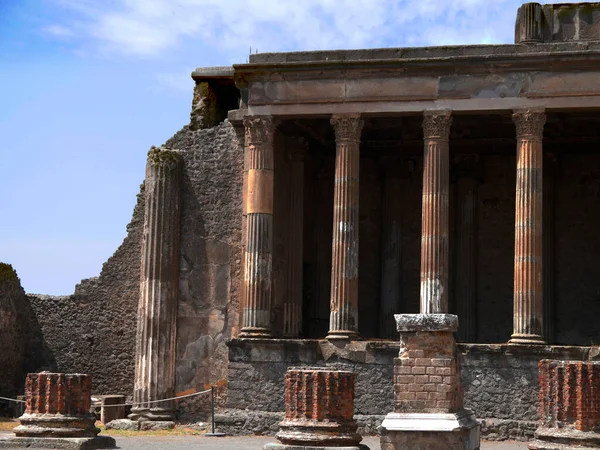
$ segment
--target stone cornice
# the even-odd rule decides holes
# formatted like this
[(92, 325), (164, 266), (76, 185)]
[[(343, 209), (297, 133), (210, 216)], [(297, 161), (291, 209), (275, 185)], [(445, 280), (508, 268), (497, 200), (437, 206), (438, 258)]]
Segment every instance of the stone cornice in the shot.
[[(441, 75), (467, 73), (523, 71), (544, 70), (576, 71), (585, 68), (600, 68), (600, 45), (590, 48), (587, 43), (578, 45), (570, 44), (566, 51), (524, 51), (508, 53), (490, 53), (478, 52), (474, 54), (467, 54), (443, 56), (429, 56), (371, 59), (351, 59), (272, 62), (265, 62), (233, 65), (236, 76), (243, 76), (247, 81), (268, 79), (272, 73), (296, 72), (297, 78), (321, 78), (338, 77), (340, 71), (354, 70), (368, 74), (372, 70), (389, 69), (395, 73), (425, 73), (434, 72)], [(513, 47), (529, 49), (529, 47), (517, 45), (513, 46), (489, 46), (492, 47)], [(542, 49), (547, 45), (554, 49), (557, 44), (538, 44)]]

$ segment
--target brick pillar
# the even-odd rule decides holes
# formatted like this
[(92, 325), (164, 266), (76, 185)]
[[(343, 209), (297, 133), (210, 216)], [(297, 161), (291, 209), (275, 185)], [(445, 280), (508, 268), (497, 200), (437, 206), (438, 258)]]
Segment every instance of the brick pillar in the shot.
[(51, 437), (55, 438), (74, 437), (95, 437), (100, 431), (95, 425), (95, 418), (90, 414), (92, 381), (91, 375), (54, 373), (44, 372), (40, 373), (31, 373), (27, 375), (25, 387), (26, 403), (26, 411), (19, 419), (21, 424), (14, 429), (16, 437)]
[(539, 426), (535, 433), (535, 440), (528, 445), (531, 450), (542, 450), (560, 448), (600, 448), (600, 362), (541, 360), (539, 364), (539, 413), (540, 417)]
[(542, 149), (543, 129), (546, 119), (544, 110), (523, 110), (514, 112), (513, 119), (516, 125), (517, 137), (517, 168), (515, 236), (514, 285), (514, 329), (510, 343), (544, 343), (543, 332), (542, 231), (542, 176), (543, 156)]
[(333, 240), (332, 245), (332, 274), (331, 287), (329, 339), (346, 339), (355, 338), (358, 334), (358, 268), (359, 260), (358, 256), (359, 242), (359, 155), (360, 139), (363, 123), (359, 115), (341, 115), (331, 117), (331, 123), (334, 128), (336, 140), (336, 158), (334, 200)]
[(477, 193), (479, 182), (476, 176), (479, 163), (477, 155), (461, 155), (457, 160), (458, 179), (456, 185), (457, 204), (456, 219), (456, 236), (455, 283), (456, 311), (459, 318), (459, 327), (457, 333), (457, 340), (461, 342), (475, 342), (477, 330), (476, 316), (477, 274), (477, 249), (476, 245), (477, 237)]
[(284, 337), (300, 337), (302, 331), (303, 281), (303, 258), (304, 194), (304, 160), (307, 148), (307, 142), (302, 138), (289, 139), (291, 164), (290, 171), (290, 189), (288, 206), (289, 222), (287, 252), (287, 294), (284, 301)]
[(180, 223), (181, 156), (176, 152), (168, 149), (152, 147), (148, 154), (145, 184), (145, 210), (140, 283), (140, 293), (136, 340), (136, 357), (133, 401), (139, 405), (132, 408), (132, 419), (163, 420), (168, 421), (173, 419), (175, 410), (174, 402), (151, 404), (146, 402), (174, 397), (175, 393), (176, 322), (179, 280), (179, 267), (180, 251), (179, 247)]
[(392, 339), (397, 336), (396, 325), (394, 314), (400, 312), (401, 282), (401, 204), (400, 200), (401, 190), (400, 169), (397, 158), (386, 157), (382, 159), (384, 178), (384, 184), (382, 218), (381, 265), (381, 291), (380, 316), (380, 337), (386, 339)]
[(242, 309), (242, 323), (240, 337), (271, 337), (272, 275), (273, 221), (273, 212), (274, 152), (273, 147), (274, 123), (271, 117), (251, 116), (244, 119), (245, 133), (245, 156), (248, 169), (245, 197), (245, 207), (247, 216), (246, 237), (246, 250), (244, 256), (244, 297)]
[(452, 120), (450, 111), (425, 111), (423, 123), (424, 141), (424, 156), (422, 210), (421, 267), (420, 296), (420, 310), (422, 314), (448, 312), (448, 239), (449, 217), (449, 134)]
[(550, 344), (554, 342), (555, 336), (555, 193), (557, 165), (557, 157), (553, 154), (544, 154), (544, 161), (543, 186), (543, 248), (542, 252), (543, 256), (543, 319), (544, 327), (543, 334), (546, 342)]
[[(286, 413), (284, 421), (280, 425), (280, 430), (275, 436), (282, 444), (293, 446), (346, 447), (355, 448), (363, 438), (356, 432), (358, 425), (353, 419), (354, 411), (354, 399), (355, 373), (347, 371), (330, 370), (323, 368), (292, 368), (287, 371), (285, 378), (285, 395)], [(268, 448), (291, 448), (272, 443)]]

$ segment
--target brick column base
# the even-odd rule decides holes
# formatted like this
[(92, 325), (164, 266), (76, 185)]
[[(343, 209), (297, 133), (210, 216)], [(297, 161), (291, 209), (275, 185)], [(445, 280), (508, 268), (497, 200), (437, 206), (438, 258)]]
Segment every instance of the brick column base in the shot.
[(381, 450), (396, 450), (410, 448), (436, 448), (468, 450), (479, 449), (479, 433), (480, 425), (475, 419), (472, 412), (463, 408), (463, 397), (457, 353), (453, 333), (458, 327), (458, 319), (456, 315), (442, 314), (403, 314), (395, 316), (401, 344), (399, 357), (394, 360), (394, 389), (395, 403), (394, 412), (387, 415), (381, 426)]
[(540, 387), (539, 402), (540, 423), (535, 433), (535, 438), (529, 445), (529, 450), (551, 450), (558, 449), (563, 450), (600, 448), (600, 362), (564, 361), (541, 360), (539, 364), (539, 383)]
[(19, 419), (20, 425), (14, 428), (15, 437), (0, 437), (0, 448), (63, 448), (78, 449), (115, 448), (115, 439), (105, 436), (97, 436), (101, 429), (95, 427), (95, 418), (90, 412), (91, 400), (92, 376), (85, 374), (70, 374), (41, 372), (27, 374), (25, 389), (26, 399), (26, 411)]
[(324, 368), (292, 368), (287, 371), (285, 379), (285, 393), (286, 415), (284, 421), (280, 423), (280, 430), (275, 436), (282, 444), (266, 444), (264, 450), (280, 450), (327, 449), (342, 448), (346, 450), (369, 450), (366, 446), (360, 444), (362, 437), (356, 432), (358, 425), (354, 418), (354, 395), (355, 373), (341, 370), (328, 370)]

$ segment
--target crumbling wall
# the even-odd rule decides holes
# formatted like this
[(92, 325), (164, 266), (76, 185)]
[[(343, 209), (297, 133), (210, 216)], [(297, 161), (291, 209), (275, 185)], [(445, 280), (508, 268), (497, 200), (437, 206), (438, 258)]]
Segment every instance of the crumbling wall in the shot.
[(11, 265), (0, 262), (0, 349), (0, 368), (0, 396), (12, 397), (22, 390), (21, 382), (24, 358), (24, 338), (25, 330), (21, 306), (27, 299), (18, 277)]

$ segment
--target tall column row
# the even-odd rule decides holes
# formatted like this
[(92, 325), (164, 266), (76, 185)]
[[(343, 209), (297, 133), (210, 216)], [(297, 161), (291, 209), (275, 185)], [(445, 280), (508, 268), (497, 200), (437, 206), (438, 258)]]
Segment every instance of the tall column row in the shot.
[[(517, 139), (517, 168), (514, 277), (514, 331), (510, 341), (514, 343), (543, 343), (546, 335), (551, 334), (551, 321), (544, 319), (543, 295), (542, 248), (543, 159), (542, 140), (545, 115), (544, 110), (522, 110), (513, 113)], [(273, 225), (274, 122), (269, 116), (253, 116), (245, 119), (245, 147), (246, 169), (245, 210), (247, 217), (241, 337), (271, 337)], [(329, 339), (351, 339), (358, 337), (359, 195), (360, 140), (363, 124), (360, 115), (333, 115), (330, 121), (335, 134), (336, 148), (334, 190)], [(450, 172), (449, 138), (452, 119), (450, 110), (424, 111), (423, 120), (424, 154), (423, 165), (420, 303), (420, 313), (447, 313), (449, 284), (449, 200)], [(457, 179), (457, 210), (456, 305), (460, 320), (459, 339), (465, 343), (476, 339), (476, 231), (477, 179), (471, 174)], [(305, 143), (290, 148), (290, 185), (288, 207), (287, 284), (283, 306), (283, 334), (287, 337), (300, 337), (302, 330), (302, 277), (304, 178)], [(397, 311), (401, 287), (398, 268), (400, 264), (400, 207), (398, 200), (400, 185), (397, 177), (386, 175), (384, 183), (381, 299), (381, 329), (385, 337), (393, 337), (393, 324), (386, 319)], [(543, 256), (551, 262), (551, 252), (547, 251)]]

